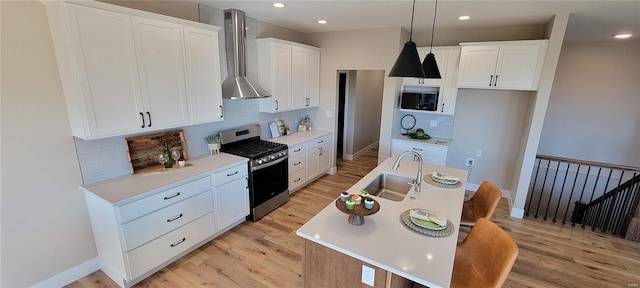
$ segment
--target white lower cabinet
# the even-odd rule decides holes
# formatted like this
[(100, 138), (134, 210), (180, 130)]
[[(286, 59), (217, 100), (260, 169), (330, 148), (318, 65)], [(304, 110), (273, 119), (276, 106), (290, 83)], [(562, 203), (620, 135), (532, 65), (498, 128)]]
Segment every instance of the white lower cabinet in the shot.
[(210, 213), (205, 216), (198, 219), (150, 242), (139, 248), (127, 253), (126, 258), (129, 265), (129, 275), (130, 279), (134, 279), (146, 273), (155, 268), (160, 264), (187, 250), (215, 233), (216, 231), (214, 223), (215, 217), (213, 213)]
[(330, 169), (332, 153), (332, 134), (327, 134), (300, 142), (292, 145), (289, 143), (288, 175), (289, 191), (292, 193), (314, 180), (325, 173)]
[(99, 257), (101, 269), (118, 284), (123, 287), (129, 287), (219, 234), (242, 222), (249, 213), (248, 170), (246, 162), (240, 164), (230, 165), (217, 172), (209, 174), (176, 186), (158, 191), (134, 200), (124, 200), (114, 204), (87, 190), (85, 194)]
[(330, 158), (332, 154), (331, 147), (331, 135), (327, 135), (322, 137), (311, 140), (307, 142), (306, 161), (306, 179), (311, 180), (325, 173), (330, 167)]
[(214, 205), (216, 213), (216, 219), (218, 226), (221, 230), (243, 219), (249, 214), (248, 168), (246, 164), (242, 164), (214, 174), (214, 192), (215, 196)]
[(418, 153), (422, 158), (424, 163), (426, 163), (444, 166), (446, 165), (446, 160), (448, 151), (448, 147), (443, 145), (439, 145), (427, 143), (420, 143), (413, 141), (397, 139), (392, 139), (392, 157), (396, 157), (406, 151), (413, 151)]

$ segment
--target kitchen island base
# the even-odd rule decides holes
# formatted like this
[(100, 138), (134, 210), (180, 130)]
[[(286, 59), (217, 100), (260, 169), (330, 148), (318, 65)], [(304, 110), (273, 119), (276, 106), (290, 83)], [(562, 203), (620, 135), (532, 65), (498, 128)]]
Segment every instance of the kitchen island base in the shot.
[(362, 265), (372, 268), (375, 274), (373, 287), (378, 288), (395, 288), (410, 287), (411, 281), (365, 262), (349, 256), (327, 247), (305, 239), (304, 241), (303, 270), (303, 287), (309, 288), (318, 287), (372, 287), (362, 282)]

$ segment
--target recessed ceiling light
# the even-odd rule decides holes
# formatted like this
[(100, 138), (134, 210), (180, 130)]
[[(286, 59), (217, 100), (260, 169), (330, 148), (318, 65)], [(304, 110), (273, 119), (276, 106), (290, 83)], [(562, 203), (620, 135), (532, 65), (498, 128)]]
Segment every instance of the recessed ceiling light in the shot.
[(468, 20), (472, 17), (468, 16), (464, 15), (466, 16), (459, 16), (458, 19), (461, 20)]
[(286, 5), (282, 3), (273, 3), (273, 6), (277, 8), (284, 8)]
[(327, 24), (327, 20), (318, 20), (317, 23), (322, 24)]
[(614, 38), (619, 39), (626, 39), (631, 37), (633, 35), (631, 34), (618, 34), (614, 35)]

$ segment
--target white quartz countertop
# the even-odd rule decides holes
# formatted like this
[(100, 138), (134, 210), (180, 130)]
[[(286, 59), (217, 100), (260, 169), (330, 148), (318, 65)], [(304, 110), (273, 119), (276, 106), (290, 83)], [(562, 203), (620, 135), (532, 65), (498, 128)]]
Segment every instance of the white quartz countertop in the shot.
[(144, 197), (161, 189), (165, 189), (180, 185), (191, 180), (204, 175), (216, 172), (230, 166), (241, 164), (248, 161), (249, 159), (225, 153), (218, 153), (220, 154), (210, 156), (210, 155), (187, 161), (188, 164), (192, 164), (194, 166), (177, 168), (169, 168), (164, 172), (157, 172), (146, 174), (135, 174), (122, 176), (107, 180), (87, 185), (81, 186), (81, 188), (96, 195), (113, 204), (123, 204)]
[(424, 140), (412, 139), (406, 135), (397, 135), (392, 138), (395, 139), (413, 142), (426, 144), (430, 144), (444, 146), (449, 146), (452, 140), (450, 139), (442, 138), (438, 138), (432, 137), (432, 138), (428, 140)]
[(323, 136), (332, 133), (331, 131), (319, 130), (311, 130), (313, 131), (301, 132), (295, 132), (289, 135), (281, 136), (276, 138), (266, 139), (267, 140), (273, 142), (284, 144), (291, 146), (308, 141), (309, 140)]
[[(429, 287), (449, 287), (452, 273), (467, 174), (464, 170), (428, 164), (424, 164), (423, 175), (429, 175), (434, 171), (458, 177), (463, 181), (461, 188), (440, 188), (423, 181), (421, 192), (410, 191), (403, 201), (397, 202), (373, 196), (379, 202), (381, 207), (378, 213), (365, 217), (365, 223), (357, 227), (348, 223), (348, 216), (336, 208), (333, 202), (302, 226), (297, 232), (299, 236), (363, 261)], [(455, 225), (454, 233), (445, 237), (433, 237), (418, 233), (405, 226), (400, 219), (401, 213), (412, 208), (428, 209), (446, 217)], [(346, 191), (350, 194), (357, 194), (381, 173), (389, 173), (407, 176), (412, 178), (416, 177), (418, 162), (412, 161), (412, 157), (404, 157), (397, 171), (391, 169), (395, 159), (390, 157)]]

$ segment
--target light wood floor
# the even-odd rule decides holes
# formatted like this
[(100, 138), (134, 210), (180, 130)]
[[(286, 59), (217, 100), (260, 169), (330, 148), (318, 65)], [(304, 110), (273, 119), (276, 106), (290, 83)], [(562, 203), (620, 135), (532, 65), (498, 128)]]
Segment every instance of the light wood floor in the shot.
[[(135, 287), (301, 287), (301, 249), (302, 240), (294, 234), (298, 228), (336, 198), (344, 190), (348, 188), (377, 165), (377, 150), (372, 150), (354, 161), (337, 161), (338, 173), (334, 175), (327, 175), (291, 195), (290, 201), (257, 222), (245, 222), (201, 247), (139, 283)], [(503, 199), (492, 220), (505, 229), (517, 242), (520, 253), (504, 287), (640, 287), (640, 243), (626, 241), (618, 238), (585, 232), (581, 230), (528, 220), (510, 219), (507, 201)], [(72, 287), (119, 287), (101, 271), (97, 271), (67, 286)], [(463, 239), (466, 233), (462, 232), (459, 238)]]

